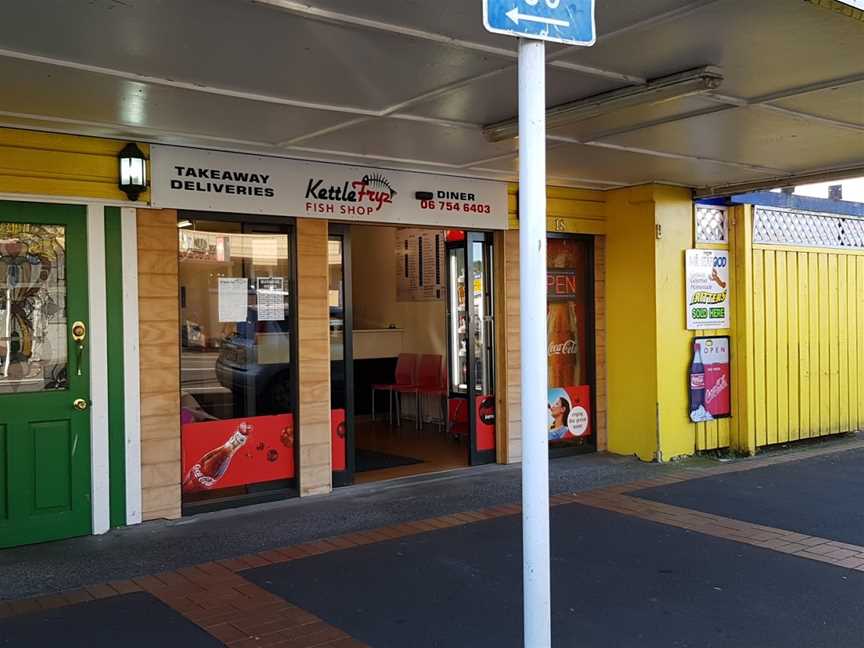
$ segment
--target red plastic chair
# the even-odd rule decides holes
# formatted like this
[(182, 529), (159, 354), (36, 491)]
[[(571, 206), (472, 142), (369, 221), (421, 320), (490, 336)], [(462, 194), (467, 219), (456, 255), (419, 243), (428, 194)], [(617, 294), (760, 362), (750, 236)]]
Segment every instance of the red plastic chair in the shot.
[[(415, 375), (417, 367), (417, 355), (404, 353), (398, 356), (394, 379), (394, 383), (372, 384), (372, 419), (375, 420), (375, 399), (377, 391), (385, 391), (389, 393), (390, 397), (389, 404), (388, 421), (392, 426), (393, 414), (393, 396), (396, 391), (401, 388), (414, 386), (415, 382)], [(397, 400), (397, 421), (399, 417), (399, 413), (398, 409), (399, 405)]]
[(415, 384), (400, 386), (394, 390), (397, 394), (397, 416), (401, 415), (401, 394), (411, 393), (415, 395), (416, 403), (416, 429), (422, 429), (422, 405), (424, 396), (433, 395), (442, 395), (446, 393), (443, 384), (443, 359), (441, 355), (435, 354), (425, 354), (421, 356), (417, 371)]

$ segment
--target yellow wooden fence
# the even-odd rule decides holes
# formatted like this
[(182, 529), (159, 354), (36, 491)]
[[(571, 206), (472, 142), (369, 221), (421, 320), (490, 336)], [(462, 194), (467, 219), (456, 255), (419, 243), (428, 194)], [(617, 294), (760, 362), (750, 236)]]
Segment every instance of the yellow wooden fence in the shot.
[(739, 451), (753, 452), (764, 446), (864, 429), (864, 250), (752, 243), (753, 207), (747, 206), (734, 207), (730, 235), (733, 266), (732, 342), (733, 416), (729, 423), (729, 439), (725, 439), (720, 425), (715, 436), (706, 428), (697, 429), (697, 449), (704, 450), (724, 447), (724, 441)]

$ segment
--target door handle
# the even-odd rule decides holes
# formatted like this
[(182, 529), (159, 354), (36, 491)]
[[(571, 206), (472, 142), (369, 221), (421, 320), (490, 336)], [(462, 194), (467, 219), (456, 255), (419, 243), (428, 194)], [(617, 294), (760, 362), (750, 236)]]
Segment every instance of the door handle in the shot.
[(85, 411), (89, 408), (89, 402), (82, 398), (78, 398), (73, 401), (73, 407), (75, 410), (80, 412)]
[(72, 338), (76, 345), (76, 352), (77, 375), (82, 377), (82, 361), (85, 342), (87, 335), (87, 328), (83, 321), (76, 321), (72, 326)]

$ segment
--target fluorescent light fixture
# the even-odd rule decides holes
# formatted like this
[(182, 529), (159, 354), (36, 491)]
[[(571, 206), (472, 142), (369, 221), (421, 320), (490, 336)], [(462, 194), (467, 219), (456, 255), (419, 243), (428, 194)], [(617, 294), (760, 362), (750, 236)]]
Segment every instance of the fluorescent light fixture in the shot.
[(184, 219), (179, 221), (178, 220), (177, 227), (181, 229), (186, 228), (188, 228), (192, 226), (192, 222), (190, 220)]
[(836, 12), (851, 18), (864, 21), (864, 0), (806, 0), (810, 3)]
[[(628, 87), (560, 105), (547, 110), (547, 128), (553, 128), (583, 121), (609, 113), (638, 106), (652, 105), (718, 89), (725, 79), (718, 68), (706, 66), (652, 80), (643, 85)], [(518, 136), (518, 119), (511, 119), (484, 127), (483, 134), (491, 143), (512, 139)]]

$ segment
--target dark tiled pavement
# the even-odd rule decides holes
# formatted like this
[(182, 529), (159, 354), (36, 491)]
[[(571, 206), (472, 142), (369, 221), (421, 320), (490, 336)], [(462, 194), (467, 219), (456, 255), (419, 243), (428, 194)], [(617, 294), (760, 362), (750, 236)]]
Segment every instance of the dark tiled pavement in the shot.
[(41, 611), (0, 621), (0, 646), (27, 648), (47, 647), (68, 648), (145, 648), (179, 646), (186, 648), (218, 648), (223, 644), (148, 593), (141, 592), (87, 602), (73, 606)]
[(806, 460), (699, 479), (637, 491), (631, 494), (638, 497), (741, 520), (864, 546), (864, 449), (813, 457)]
[[(600, 648), (612, 646), (723, 648), (804, 648), (860, 646), (864, 635), (864, 572), (857, 572), (578, 505), (553, 508), (553, 637), (555, 645)], [(521, 646), (521, 537), (519, 516), (510, 516), (247, 571), (243, 576), (375, 648), (472, 646), (471, 648)]]
[[(517, 502), (522, 498), (520, 465), (484, 467), (410, 479), (339, 489), (330, 496), (291, 500), (201, 515), (172, 522), (155, 522), (113, 531), (109, 534), (0, 551), (0, 600), (66, 590), (88, 584), (126, 579), (341, 534), (439, 515)], [(550, 464), (550, 486), (552, 494), (575, 492), (633, 480), (644, 479), (677, 471), (678, 466), (646, 464), (633, 458), (598, 455), (586, 455), (553, 460)]]

